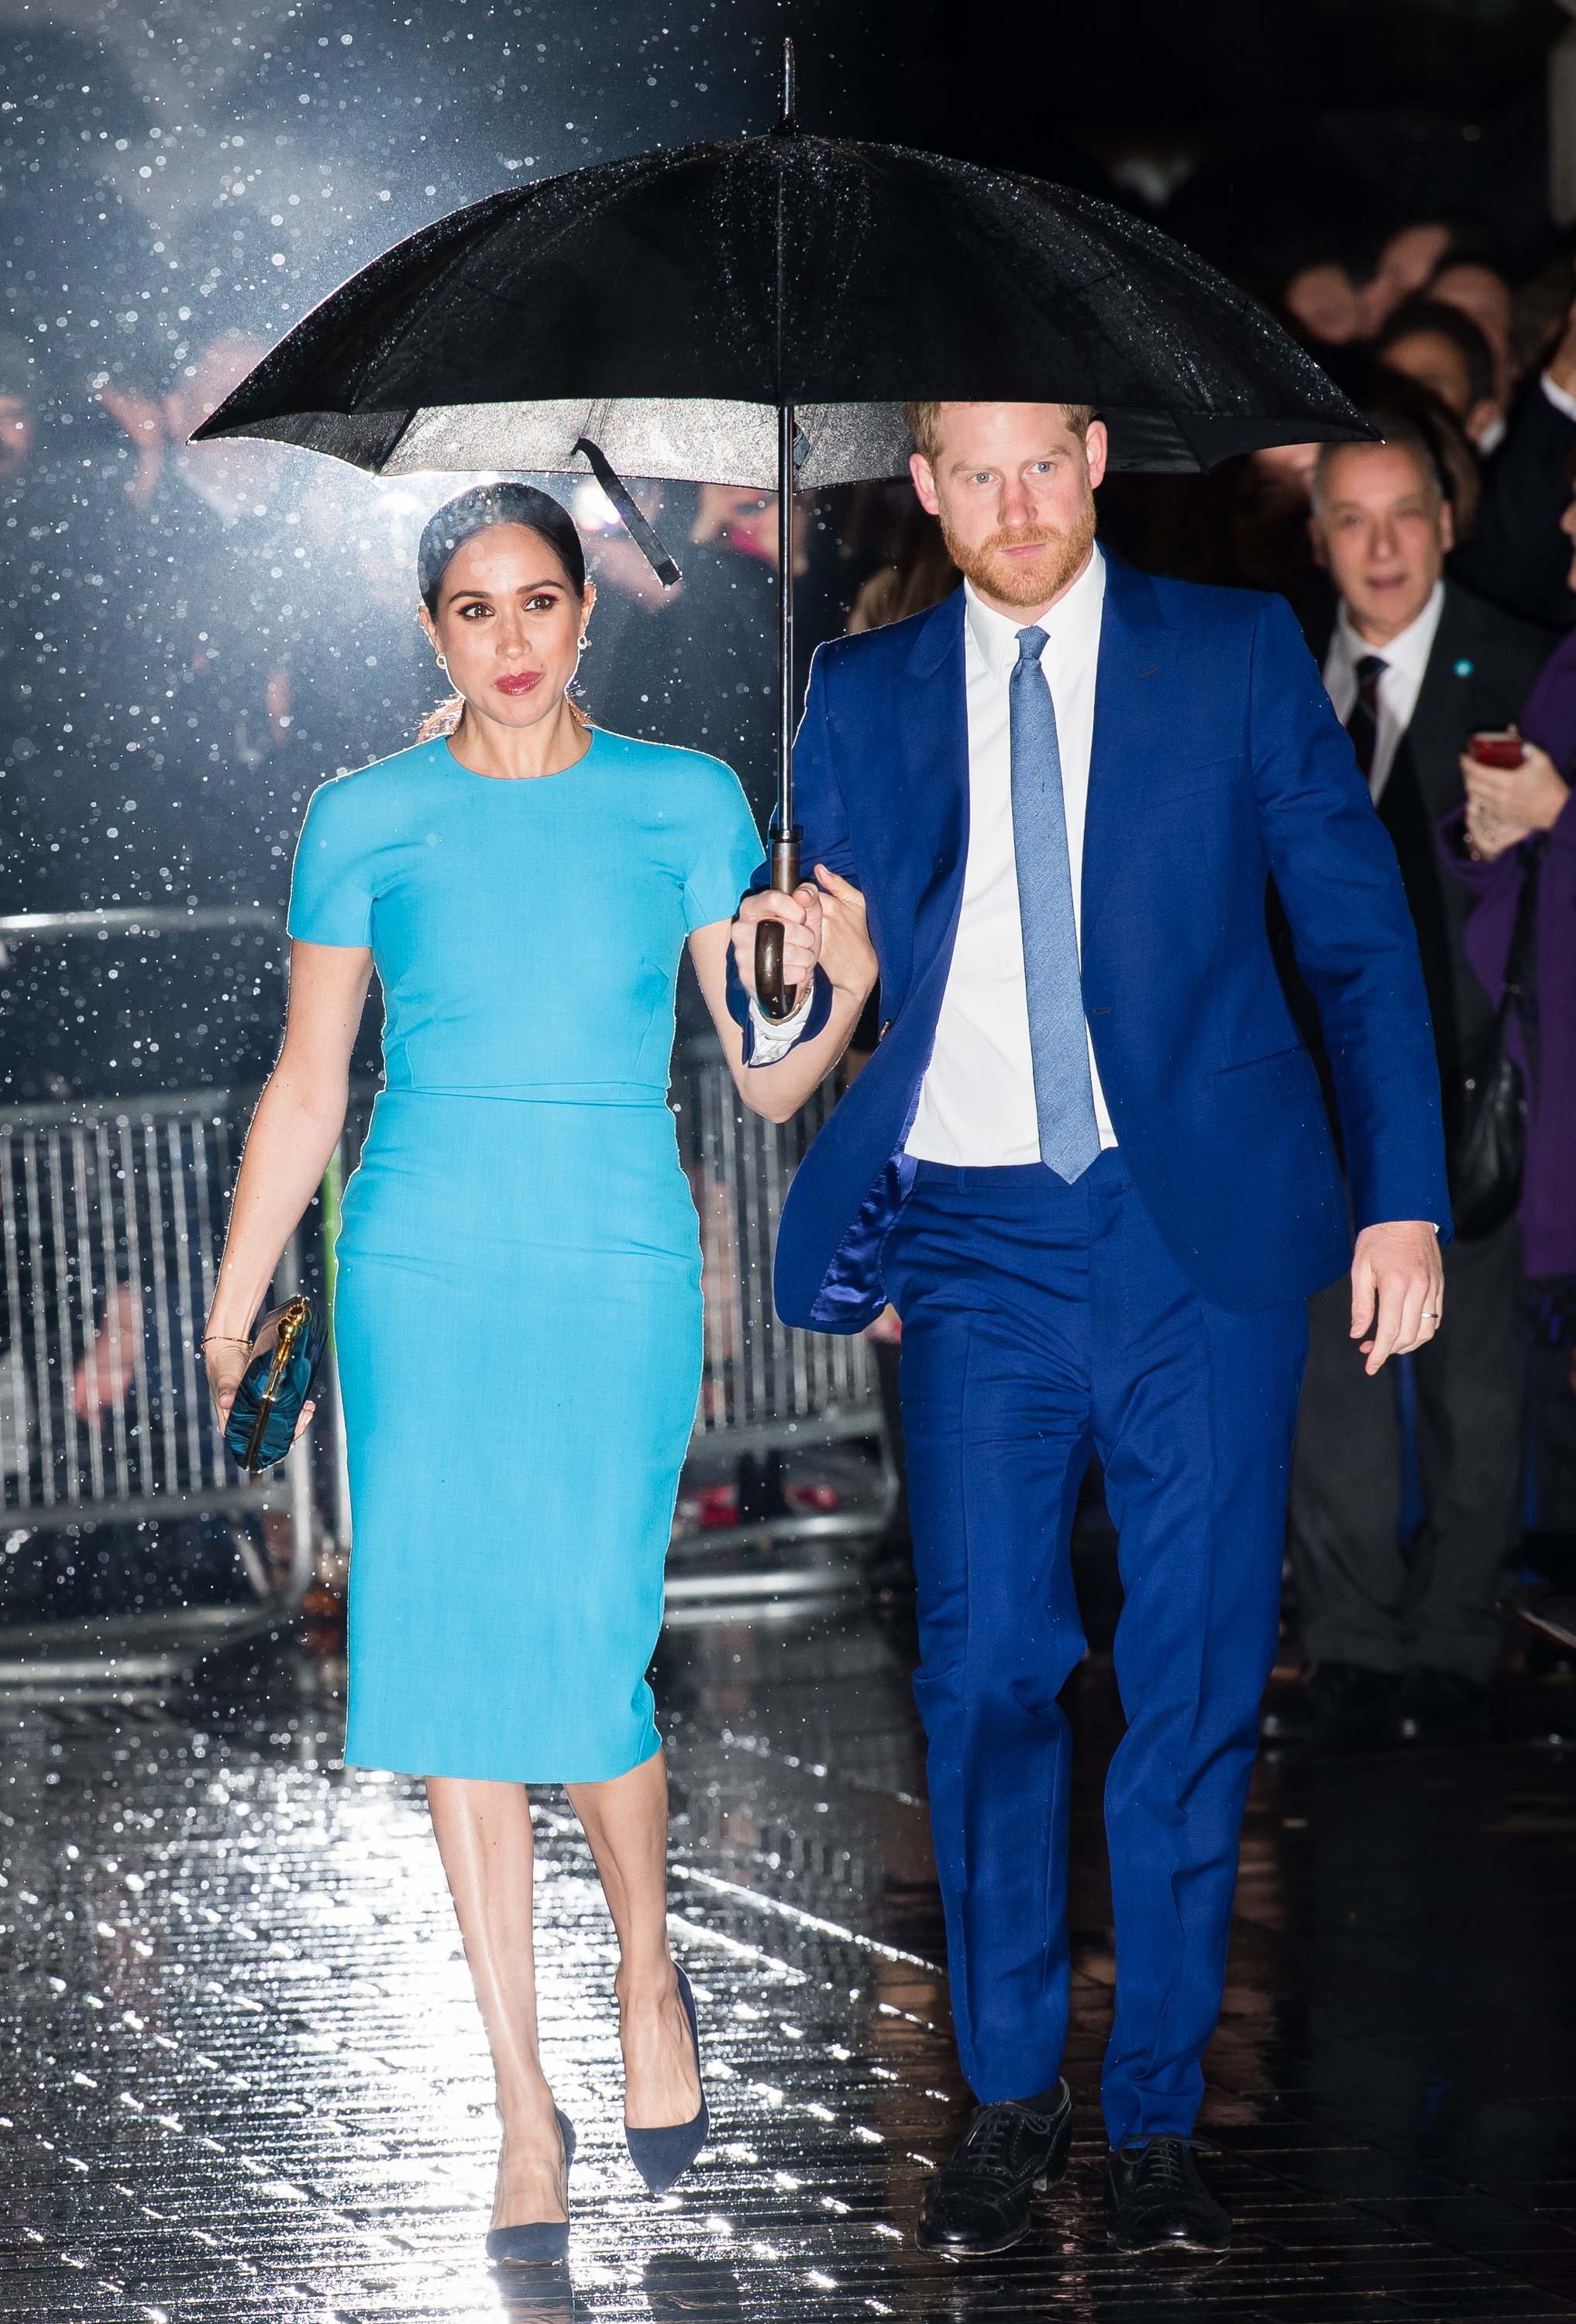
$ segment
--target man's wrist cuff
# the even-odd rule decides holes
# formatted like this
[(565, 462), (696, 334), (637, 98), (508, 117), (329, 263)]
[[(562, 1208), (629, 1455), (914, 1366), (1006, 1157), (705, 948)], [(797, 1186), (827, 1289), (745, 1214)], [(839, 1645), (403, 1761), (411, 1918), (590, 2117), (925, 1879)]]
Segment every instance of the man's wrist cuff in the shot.
[(824, 971), (817, 966), (789, 1018), (779, 1019), (769, 1019), (752, 996), (749, 1002), (745, 1047), (745, 1063), (753, 1066), (767, 1066), (780, 1061), (792, 1048), (821, 1033), (830, 1016), (833, 989)]
[(804, 986), (793, 1009), (787, 1017), (770, 1018), (753, 995), (750, 1001), (750, 1012), (758, 1034), (772, 1037), (792, 1035), (797, 1037), (814, 998), (814, 978)]

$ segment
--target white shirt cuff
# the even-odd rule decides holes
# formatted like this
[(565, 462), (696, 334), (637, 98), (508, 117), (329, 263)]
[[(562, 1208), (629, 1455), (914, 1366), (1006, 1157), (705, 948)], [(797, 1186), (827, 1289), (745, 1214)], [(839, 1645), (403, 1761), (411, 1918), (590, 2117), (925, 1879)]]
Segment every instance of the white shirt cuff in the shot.
[(750, 998), (750, 1013), (754, 1037), (750, 1062), (752, 1067), (765, 1067), (779, 1062), (794, 1047), (814, 997), (814, 979), (807, 982), (792, 1013), (787, 1019), (770, 1019), (763, 1013), (756, 998)]
[(1554, 409), (1571, 420), (1576, 422), (1576, 397), (1554, 382), (1547, 371), (1542, 374), (1540, 383), (1544, 395)]

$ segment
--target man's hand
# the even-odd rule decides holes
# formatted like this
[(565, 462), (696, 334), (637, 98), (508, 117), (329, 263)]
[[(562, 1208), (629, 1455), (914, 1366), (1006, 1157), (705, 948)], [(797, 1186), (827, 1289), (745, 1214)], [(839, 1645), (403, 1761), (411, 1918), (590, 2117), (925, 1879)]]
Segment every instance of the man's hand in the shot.
[(1365, 1227), (1357, 1239), (1351, 1269), (1352, 1300), (1350, 1337), (1360, 1342), (1369, 1377), (1377, 1374), (1390, 1354), (1410, 1353), (1428, 1342), (1439, 1329), (1442, 1313), (1443, 1280), (1442, 1258), (1435, 1227), (1426, 1222), (1401, 1220)]
[(768, 890), (745, 896), (733, 927), (733, 945), (737, 970), (746, 992), (758, 1001), (755, 980), (756, 931), (761, 920), (778, 920), (784, 927), (784, 987), (800, 991), (810, 980), (820, 955), (822, 938), (822, 897), (814, 882), (804, 881), (791, 893)]

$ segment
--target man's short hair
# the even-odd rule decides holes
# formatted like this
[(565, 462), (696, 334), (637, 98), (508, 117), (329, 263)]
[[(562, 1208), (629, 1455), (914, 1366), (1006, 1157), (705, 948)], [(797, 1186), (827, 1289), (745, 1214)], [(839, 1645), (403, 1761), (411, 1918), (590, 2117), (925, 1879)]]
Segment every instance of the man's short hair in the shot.
[(1421, 298), (1406, 301), (1390, 317), (1378, 340), (1376, 351), (1381, 364), (1387, 351), (1404, 339), (1425, 335), (1446, 339), (1461, 354), (1466, 365), (1470, 402), (1474, 405), (1494, 398), (1496, 383), (1495, 361), (1490, 345), (1478, 324), (1462, 310), (1442, 300)]
[[(908, 401), (903, 406), (906, 423), (922, 456), (934, 465), (940, 450), (940, 416), (945, 407), (942, 401)], [(1092, 404), (1063, 402), (1059, 405), (1066, 427), (1082, 441), (1096, 411)]]
[(1422, 424), (1410, 415), (1389, 409), (1372, 409), (1365, 415), (1383, 438), (1380, 445), (1354, 441), (1324, 442), (1321, 447), (1313, 472), (1311, 493), (1314, 518), (1322, 518), (1329, 471), (1335, 459), (1343, 454), (1403, 447), (1415, 454), (1435, 506), (1454, 502), (1450, 480), (1442, 466), (1441, 454)]

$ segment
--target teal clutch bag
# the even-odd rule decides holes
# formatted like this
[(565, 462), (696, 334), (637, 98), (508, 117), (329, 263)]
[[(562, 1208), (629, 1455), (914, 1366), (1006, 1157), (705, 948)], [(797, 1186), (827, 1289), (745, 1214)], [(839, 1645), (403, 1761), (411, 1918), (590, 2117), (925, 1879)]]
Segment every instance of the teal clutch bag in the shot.
[(305, 1296), (293, 1298), (264, 1319), (253, 1342), (254, 1352), (236, 1392), (225, 1433), (226, 1445), (242, 1469), (253, 1475), (277, 1463), (290, 1451), (303, 1406), (310, 1398), (326, 1345), (326, 1324)]

